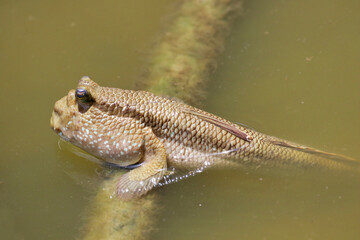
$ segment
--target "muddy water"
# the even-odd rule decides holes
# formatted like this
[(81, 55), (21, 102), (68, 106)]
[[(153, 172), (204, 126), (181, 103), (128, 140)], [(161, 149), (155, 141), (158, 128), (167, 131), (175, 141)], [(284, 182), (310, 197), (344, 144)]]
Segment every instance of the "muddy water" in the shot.
[[(95, 3), (84, 1), (63, 1), (58, 3), (39, 1), (4, 1), (0, 3), (0, 98), (2, 105), (0, 119), (0, 231), (3, 239), (74, 239), (83, 219), (83, 212), (90, 198), (98, 177), (99, 167), (75, 156), (65, 148), (59, 149), (58, 138), (48, 127), (52, 104), (73, 87), (82, 75), (89, 75), (103, 85), (132, 88), (132, 83), (140, 69), (151, 41), (165, 21), (164, 17), (175, 1), (166, 0), (129, 2), (112, 0)], [(244, 15), (236, 21), (217, 71), (210, 81), (205, 109), (234, 121), (245, 123), (262, 132), (325, 150), (360, 158), (360, 94), (360, 70), (357, 65), (360, 61), (359, 2), (355, 1), (325, 0), (311, 1), (254, 1), (246, 2)], [(290, 173), (284, 170), (244, 171), (227, 170), (206, 173), (159, 190), (163, 207), (159, 209), (158, 228), (152, 239), (359, 239), (360, 201), (360, 177), (356, 175), (305, 170)]]

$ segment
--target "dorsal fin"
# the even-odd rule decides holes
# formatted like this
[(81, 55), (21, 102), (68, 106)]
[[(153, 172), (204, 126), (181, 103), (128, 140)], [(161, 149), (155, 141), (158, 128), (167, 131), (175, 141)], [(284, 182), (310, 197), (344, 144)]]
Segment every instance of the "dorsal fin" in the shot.
[(293, 149), (299, 151), (307, 153), (312, 154), (325, 158), (337, 161), (339, 161), (357, 165), (360, 164), (360, 162), (359, 162), (352, 158), (343, 155), (332, 153), (330, 153), (312, 148), (298, 145), (294, 145), (294, 144), (279, 140), (272, 140), (271, 143), (275, 145)]
[(252, 139), (252, 137), (247, 134), (243, 132), (239, 129), (232, 125), (224, 121), (217, 119), (214, 117), (206, 115), (200, 112), (195, 111), (187, 108), (182, 108), (182, 112), (193, 115), (201, 119), (218, 127), (246, 141), (250, 142)]

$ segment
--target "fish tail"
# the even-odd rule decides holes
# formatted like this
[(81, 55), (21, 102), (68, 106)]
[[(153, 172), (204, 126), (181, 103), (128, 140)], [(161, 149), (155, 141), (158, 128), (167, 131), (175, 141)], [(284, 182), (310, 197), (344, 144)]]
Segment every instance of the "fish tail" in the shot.
[(308, 166), (317, 166), (323, 168), (334, 169), (338, 170), (359, 171), (360, 173), (360, 161), (350, 157), (341, 154), (331, 153), (305, 146), (293, 143), (283, 140), (271, 137), (268, 141), (276, 150), (273, 152), (277, 152), (279, 157), (285, 160), (289, 160), (299, 165)]

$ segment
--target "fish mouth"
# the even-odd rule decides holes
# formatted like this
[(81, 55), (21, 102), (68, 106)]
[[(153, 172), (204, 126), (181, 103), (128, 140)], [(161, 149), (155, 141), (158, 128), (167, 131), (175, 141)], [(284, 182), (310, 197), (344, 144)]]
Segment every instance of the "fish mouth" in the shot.
[[(50, 120), (50, 125), (51, 129), (63, 139), (66, 141), (69, 141), (69, 139), (66, 135), (67, 129), (66, 122), (69, 122), (69, 119), (71, 115), (71, 110), (69, 105), (68, 104), (68, 96), (65, 96), (56, 102), (54, 106)], [(70, 90), (70, 95), (72, 96)]]
[(53, 117), (51, 117), (50, 122), (50, 126), (53, 131), (64, 140), (66, 141), (70, 141), (70, 139), (66, 136), (65, 136), (60, 127), (55, 127)]
[(59, 135), (60, 135), (61, 132), (62, 134), (60, 121), (61, 123), (59, 114), (55, 109), (52, 113), (52, 115), (50, 119), (50, 126), (53, 131)]
[(56, 111), (53, 111), (52, 115), (50, 119), (50, 126), (53, 131), (64, 140), (66, 141), (70, 141), (70, 140), (63, 132), (63, 130), (61, 126), (61, 122), (60, 117)]

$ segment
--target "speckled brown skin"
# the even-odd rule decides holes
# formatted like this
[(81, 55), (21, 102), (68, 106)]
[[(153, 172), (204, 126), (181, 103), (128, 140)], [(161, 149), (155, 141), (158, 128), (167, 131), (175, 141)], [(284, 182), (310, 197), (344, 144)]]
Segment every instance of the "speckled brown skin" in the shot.
[(101, 87), (87, 77), (83, 77), (79, 82), (76, 90), (70, 90), (68, 95), (56, 102), (51, 119), (51, 126), (61, 137), (95, 156), (102, 161), (125, 167), (134, 164), (141, 163), (140, 166), (130, 171), (119, 179), (117, 193), (121, 199), (128, 199), (142, 195), (155, 186), (169, 173), (168, 168), (173, 167), (177, 169), (201, 169), (211, 166), (226, 167), (253, 166), (258, 167), (262, 165), (277, 166), (318, 166), (327, 168), (346, 169), (352, 168), (357, 162), (347, 157), (328, 153), (302, 146), (259, 133), (178, 101), (156, 96), (149, 92), (125, 90), (115, 88)]

